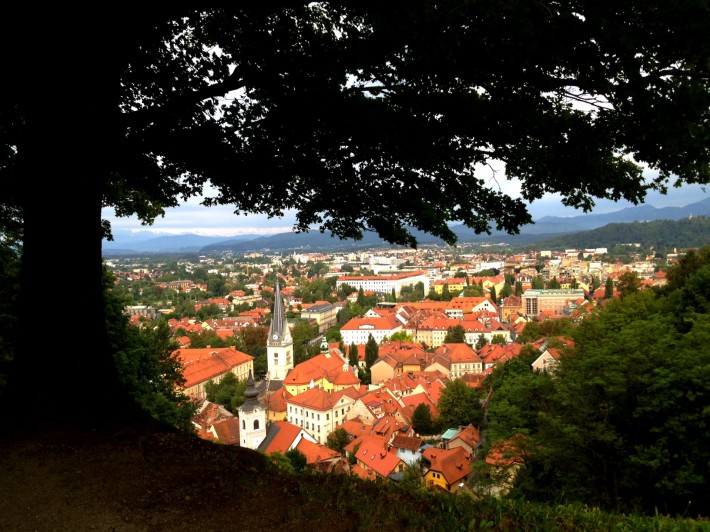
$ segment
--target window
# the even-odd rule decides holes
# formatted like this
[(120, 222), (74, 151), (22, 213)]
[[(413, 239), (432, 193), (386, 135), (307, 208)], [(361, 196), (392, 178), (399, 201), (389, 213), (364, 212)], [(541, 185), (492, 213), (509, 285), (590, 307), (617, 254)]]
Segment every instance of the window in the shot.
[(259, 428), (259, 420), (257, 419), (258, 420), (254, 420), (253, 427), (254, 430), (258, 430)]
[(329, 419), (329, 413), (326, 413), (326, 421), (330, 420)]

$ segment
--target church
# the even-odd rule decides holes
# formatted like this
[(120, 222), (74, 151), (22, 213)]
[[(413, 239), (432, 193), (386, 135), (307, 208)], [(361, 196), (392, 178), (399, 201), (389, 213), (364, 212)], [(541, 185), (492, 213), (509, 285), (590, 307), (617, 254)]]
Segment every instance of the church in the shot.
[(267, 357), (269, 389), (274, 390), (279, 388), (289, 372), (294, 366), (294, 354), (293, 341), (285, 314), (285, 307), (281, 293), (279, 284), (277, 281), (275, 292), (275, 298), (272, 318), (267, 339)]

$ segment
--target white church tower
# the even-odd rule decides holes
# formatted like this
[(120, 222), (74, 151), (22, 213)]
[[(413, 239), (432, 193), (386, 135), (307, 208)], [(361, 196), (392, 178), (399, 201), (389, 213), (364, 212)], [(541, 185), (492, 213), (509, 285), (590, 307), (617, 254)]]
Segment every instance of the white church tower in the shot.
[(240, 427), (239, 432), (240, 446), (256, 450), (266, 437), (266, 406), (258, 400), (258, 391), (255, 387), (251, 369), (249, 372), (247, 388), (244, 393), (245, 402), (238, 409), (238, 414)]
[(293, 367), (294, 358), (293, 345), (293, 341), (285, 315), (283, 301), (281, 296), (279, 283), (277, 281), (275, 292), (275, 300), (267, 342), (267, 355), (268, 375), (269, 381), (283, 381), (288, 373)]

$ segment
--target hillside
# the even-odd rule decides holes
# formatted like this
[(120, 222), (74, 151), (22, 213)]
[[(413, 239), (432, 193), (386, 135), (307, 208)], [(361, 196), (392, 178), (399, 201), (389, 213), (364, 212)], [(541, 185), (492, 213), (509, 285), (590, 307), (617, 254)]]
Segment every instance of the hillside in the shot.
[(490, 500), (475, 501), (467, 495), (456, 496), (422, 490), (406, 492), (389, 482), (373, 483), (346, 476), (311, 474), (289, 475), (270, 466), (261, 454), (237, 447), (214, 444), (175, 432), (123, 430), (118, 432), (49, 430), (37, 433), (9, 432), (6, 426), (0, 442), (0, 466), (4, 475), (0, 488), (0, 530), (25, 531), (95, 530), (102, 531), (185, 531), (212, 530), (267, 531), (303, 529), (348, 531), (521, 530), (556, 530), (560, 531), (595, 530), (708, 530), (708, 523), (694, 520), (607, 514), (584, 507), (539, 505)]
[(538, 241), (532, 247), (536, 249), (543, 249), (548, 248), (559, 249), (563, 248), (582, 249), (605, 247), (610, 248), (619, 244), (640, 244), (643, 248), (668, 251), (677, 248), (701, 247), (710, 244), (710, 217), (700, 216), (676, 221), (663, 220), (627, 223), (613, 223), (597, 229), (564, 235)]

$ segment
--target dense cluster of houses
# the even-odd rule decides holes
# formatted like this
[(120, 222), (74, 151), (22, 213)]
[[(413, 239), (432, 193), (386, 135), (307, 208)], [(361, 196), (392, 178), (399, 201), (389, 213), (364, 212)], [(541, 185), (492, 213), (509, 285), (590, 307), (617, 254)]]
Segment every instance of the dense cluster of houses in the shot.
[[(376, 275), (339, 275), (337, 282), (367, 294), (396, 295), (416, 281), (437, 294), (450, 294), (446, 299), (379, 305), (339, 327), (343, 343), (322, 345), (320, 354), (294, 366), (293, 348), (284, 312), (288, 308), (311, 322), (322, 333), (335, 324), (342, 303), (323, 301), (307, 304), (293, 296), (293, 286), (276, 287), (273, 310), (261, 304), (236, 316), (201, 321), (186, 318), (167, 321), (180, 346), (176, 354), (184, 364), (185, 391), (198, 405), (193, 421), (198, 436), (220, 443), (247, 447), (268, 454), (299, 450), (310, 467), (325, 471), (356, 475), (363, 478), (401, 480), (410, 467), (420, 472), (424, 486), (454, 492), (464, 487), (481, 442), (480, 430), (472, 425), (449, 428), (434, 441), (414, 432), (412, 417), (417, 406), (426, 405), (434, 418), (438, 415), (438, 403), (443, 389), (452, 379), (460, 379), (470, 387), (479, 387), (495, 366), (519, 356), (522, 346), (514, 341), (531, 319), (579, 318), (595, 304), (584, 281), (594, 274), (614, 279), (627, 269), (615, 269), (592, 260), (601, 250), (575, 251), (544, 259), (544, 269), (534, 269), (527, 257), (515, 257), (491, 264), (511, 272), (508, 263), (516, 260), (515, 278), (523, 292), (494, 301), (492, 294), (501, 293), (506, 281), (505, 275), (477, 277), (469, 264), (449, 265), (448, 276), (442, 274), (444, 264), (430, 263), (405, 272), (398, 269), (404, 259), (369, 261)], [(212, 331), (222, 338), (270, 322), (267, 349), (268, 375), (254, 382), (253, 357), (232, 347), (193, 349), (186, 333)], [(244, 403), (236, 415), (205, 399), (205, 383), (218, 381), (228, 373), (249, 382)], [(260, 298), (237, 289), (226, 298), (207, 298), (198, 305), (215, 305), (227, 313), (243, 302), (254, 303)], [(494, 448), (485, 456), (489, 464), (501, 470), (513, 470), (519, 465), (509, 449)], [(539, 346), (541, 354), (530, 369), (552, 372), (561, 357), (561, 349)], [(378, 358), (369, 367), (370, 385), (362, 385), (357, 370), (366, 367), (366, 344), (371, 337), (378, 343)], [(535, 275), (562, 280), (558, 289), (532, 289), (531, 279)], [(325, 445), (335, 430), (348, 437), (340, 453)], [(206, 287), (185, 281), (177, 281), (166, 287), (186, 291), (202, 291)], [(135, 307), (129, 312), (134, 322), (154, 315), (152, 309)], [(644, 284), (664, 282), (662, 272), (644, 272)], [(465, 288), (473, 283), (483, 288), (483, 297), (465, 296)], [(446, 341), (451, 328), (463, 329), (463, 342)], [(391, 337), (403, 332), (410, 341), (391, 341)], [(298, 262), (316, 260), (311, 256), (298, 257)], [(354, 292), (347, 300), (355, 301), (359, 292)]]

